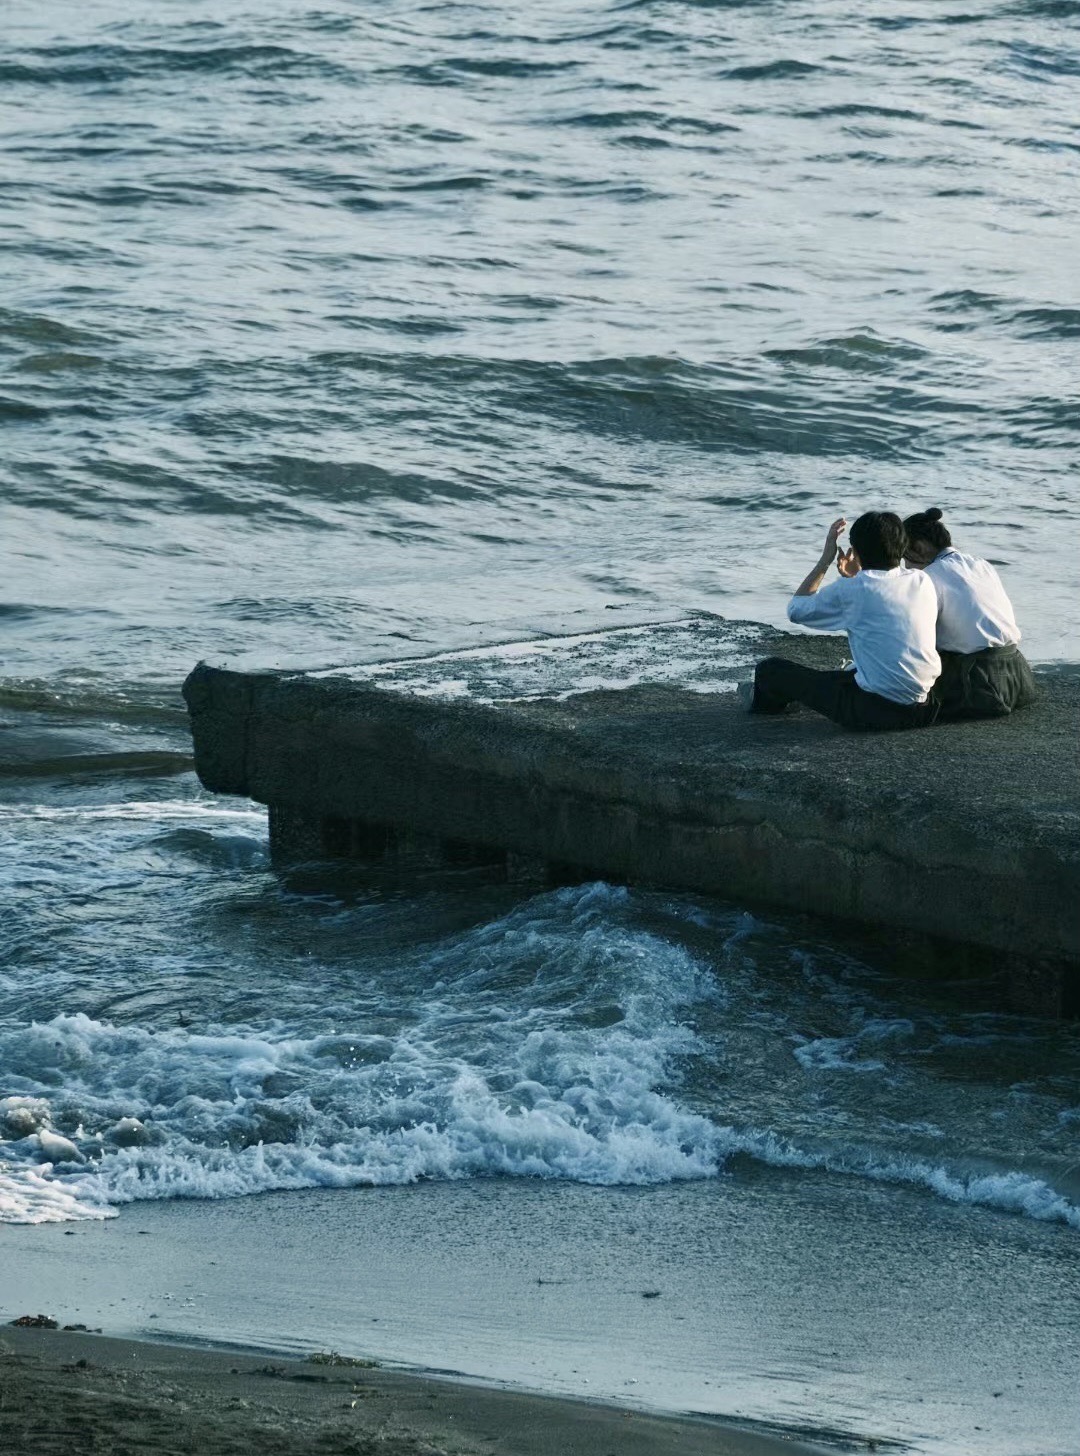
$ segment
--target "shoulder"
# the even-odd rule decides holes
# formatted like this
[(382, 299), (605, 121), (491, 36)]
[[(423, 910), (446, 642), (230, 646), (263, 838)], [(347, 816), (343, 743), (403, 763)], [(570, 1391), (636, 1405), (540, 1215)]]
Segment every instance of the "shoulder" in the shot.
[(904, 569), (898, 589), (908, 594), (908, 599), (915, 603), (932, 603), (936, 613), (938, 597), (935, 582), (927, 570), (913, 569)]
[(977, 558), (962, 553), (953, 548), (947, 548), (925, 567), (925, 574), (940, 578), (950, 575), (965, 575), (984, 564)]

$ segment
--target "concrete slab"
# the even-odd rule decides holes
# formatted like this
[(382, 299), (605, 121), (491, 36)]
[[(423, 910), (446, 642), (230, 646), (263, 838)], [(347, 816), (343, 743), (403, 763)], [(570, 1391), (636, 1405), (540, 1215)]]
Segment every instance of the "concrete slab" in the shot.
[[(757, 625), (697, 616), (663, 626), (407, 662), (342, 674), (240, 673), (199, 665), (185, 683), (200, 778), (212, 790), (247, 795), (270, 806), (272, 845), (279, 860), (340, 854), (373, 857), (411, 852), (445, 860), (546, 868), (562, 878), (593, 876), (676, 887), (884, 927), (894, 936), (929, 936), (997, 958), (1018, 1006), (1052, 1015), (1076, 1010), (1080, 977), (1080, 777), (1075, 733), (1080, 716), (1080, 667), (1045, 670), (1040, 704), (1005, 720), (944, 726), (909, 734), (849, 735), (811, 714), (753, 719), (740, 710), (730, 689), (754, 657), (778, 651), (821, 666), (839, 664), (844, 640), (787, 634)], [(603, 689), (574, 692), (599, 676)]]

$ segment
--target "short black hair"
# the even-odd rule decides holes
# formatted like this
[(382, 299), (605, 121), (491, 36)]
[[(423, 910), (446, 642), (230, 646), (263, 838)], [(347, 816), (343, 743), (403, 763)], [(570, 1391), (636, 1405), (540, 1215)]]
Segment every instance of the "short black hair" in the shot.
[(914, 514), (905, 519), (903, 524), (909, 539), (926, 542), (938, 552), (947, 548), (952, 544), (951, 534), (942, 522), (943, 512), (937, 508), (932, 508), (925, 511)]
[(899, 565), (903, 558), (907, 542), (904, 526), (898, 515), (890, 512), (868, 512), (859, 517), (850, 528), (849, 538), (863, 569), (891, 569)]

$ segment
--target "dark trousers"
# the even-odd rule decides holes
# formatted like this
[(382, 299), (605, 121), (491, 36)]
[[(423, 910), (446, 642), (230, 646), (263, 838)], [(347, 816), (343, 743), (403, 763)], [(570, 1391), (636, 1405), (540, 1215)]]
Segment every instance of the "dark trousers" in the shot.
[(856, 683), (853, 671), (828, 671), (809, 668), (783, 658), (768, 658), (757, 664), (751, 713), (780, 714), (792, 703), (801, 703), (850, 731), (882, 731), (910, 729), (931, 725), (937, 717), (938, 707), (933, 698), (922, 704), (903, 705), (864, 690)]

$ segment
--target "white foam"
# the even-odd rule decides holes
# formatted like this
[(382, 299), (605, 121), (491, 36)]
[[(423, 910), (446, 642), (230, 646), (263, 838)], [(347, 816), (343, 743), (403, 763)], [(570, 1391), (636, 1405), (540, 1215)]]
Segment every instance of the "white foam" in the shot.
[(0, 1127), (8, 1137), (19, 1139), (29, 1135), (48, 1125), (49, 1115), (49, 1104), (44, 1098), (24, 1096), (8, 1096), (0, 1100)]
[(874, 1072), (883, 1070), (886, 1063), (874, 1058), (859, 1058), (850, 1038), (820, 1038), (795, 1047), (794, 1054), (801, 1065), (810, 1070), (827, 1070), (851, 1072)]
[(90, 1188), (88, 1197), (84, 1199), (62, 1179), (50, 1176), (48, 1170), (29, 1167), (10, 1167), (0, 1158), (0, 1223), (23, 1224), (53, 1223), (92, 1219), (98, 1220), (115, 1216), (116, 1211), (101, 1200), (102, 1190)]
[[(724, 991), (685, 948), (642, 929), (627, 892), (596, 884), (544, 897), (422, 952), (423, 994), (410, 981), (403, 1017), (376, 1024), (338, 1012), (333, 1030), (314, 1035), (277, 1022), (198, 1029), (121, 1026), (76, 1013), (0, 1033), (0, 1058), (14, 1092), (0, 1107), (1, 1218), (20, 1221), (101, 1216), (109, 1206), (146, 1198), (230, 1197), (274, 1189), (404, 1183), (496, 1174), (639, 1185), (717, 1176), (736, 1155), (778, 1167), (816, 1169), (924, 1189), (941, 1198), (1080, 1226), (1080, 1210), (1047, 1182), (1019, 1169), (965, 1168), (957, 1154), (935, 1158), (872, 1145), (839, 1121), (795, 1136), (694, 1111), (681, 1099), (680, 1078), (690, 1059), (709, 1050), (688, 1022), (710, 1001), (722, 1015)], [(912, 1035), (909, 1021), (867, 1018), (850, 1036), (807, 1040), (795, 1052), (808, 1071), (870, 1072), (882, 1061), (864, 1054)], [(746, 920), (735, 925), (734, 939), (748, 934)]]
[(1080, 1231), (1080, 1208), (1043, 1180), (1016, 1170), (966, 1172), (936, 1164), (915, 1156), (891, 1156), (857, 1146), (842, 1146), (829, 1150), (804, 1148), (771, 1134), (730, 1128), (717, 1130), (718, 1141), (725, 1147), (728, 1157), (740, 1152), (772, 1166), (823, 1170), (863, 1177), (873, 1181), (925, 1189), (947, 1200), (1023, 1215), (1042, 1221), (1061, 1222)]
[(621, 627), (567, 636), (549, 637), (351, 667), (338, 667), (305, 674), (313, 678), (346, 677), (418, 696), (450, 700), (468, 698), (481, 703), (497, 703), (542, 697), (563, 700), (588, 692), (623, 689), (660, 681), (703, 693), (730, 692), (747, 658), (747, 634), (758, 630), (699, 615), (670, 622)]
[(794, 1055), (797, 1061), (808, 1070), (868, 1073), (884, 1071), (886, 1064), (880, 1057), (864, 1055), (866, 1048), (899, 1043), (915, 1034), (914, 1024), (906, 1018), (867, 1018), (853, 1034), (840, 1037), (823, 1037), (805, 1040), (795, 1048)]
[(77, 821), (149, 821), (153, 823), (200, 821), (204, 820), (251, 824), (265, 824), (266, 813), (264, 809), (206, 799), (123, 802), (69, 806), (55, 806), (39, 804), (13, 805), (0, 805), (0, 820)]
[(69, 1162), (81, 1163), (86, 1161), (86, 1156), (72, 1140), (43, 1128), (34, 1137), (45, 1159), (51, 1164)]
[[(433, 988), (419, 1021), (389, 1036), (345, 1029), (329, 1035), (299, 1037), (283, 1026), (195, 1031), (121, 1027), (76, 1013), (0, 1037), (0, 1060), (17, 1071), (29, 1094), (50, 1105), (48, 1119), (62, 1129), (47, 1147), (38, 1139), (6, 1144), (9, 1159), (52, 1156), (49, 1176), (81, 1204), (177, 1196), (224, 1197), (268, 1189), (406, 1182), (493, 1173), (636, 1185), (707, 1176), (716, 1170), (708, 1147), (711, 1123), (657, 1089), (677, 1076), (677, 1063), (699, 1044), (679, 1019), (680, 1008), (707, 996), (711, 985), (686, 950), (611, 923), (611, 912), (626, 903), (626, 892), (595, 886), (541, 898), (540, 907), (483, 927), (433, 958), (447, 979)], [(599, 1026), (557, 1003), (548, 1009), (497, 998), (485, 985), (493, 958), (506, 976), (519, 965), (577, 987), (589, 965), (601, 1013)], [(475, 979), (478, 1010), (462, 1046), (470, 977)], [(113, 1136), (138, 1122), (140, 1139)]]
[[(416, 1038), (394, 1039), (390, 1056), (344, 1068), (342, 1039), (274, 1040), (265, 1036), (132, 1032), (80, 1017), (61, 1017), (34, 1031), (103, 1066), (127, 1064), (129, 1086), (122, 1095), (156, 1143), (98, 1148), (98, 1160), (74, 1168), (59, 1136), (49, 1147), (36, 1135), (50, 1161), (38, 1168), (1, 1166), (0, 1218), (20, 1222), (103, 1216), (109, 1206), (150, 1197), (231, 1197), (273, 1189), (410, 1183), (422, 1178), (460, 1178), (488, 1174), (560, 1178), (597, 1184), (649, 1184), (716, 1176), (737, 1153), (776, 1167), (820, 1169), (925, 1189), (947, 1199), (1080, 1226), (1080, 1210), (1043, 1181), (1018, 1171), (965, 1173), (918, 1158), (882, 1155), (856, 1146), (807, 1148), (767, 1130), (719, 1126), (656, 1089), (675, 1057), (696, 1049), (693, 1033), (676, 1027), (645, 1041), (628, 1024), (597, 1034), (543, 1029), (525, 1035), (497, 1080), (462, 1062), (449, 1062)], [(263, 1086), (280, 1071), (313, 1073), (320, 1063), (332, 1063), (331, 1079), (347, 1083), (350, 1096), (312, 1100), (311, 1089), (270, 1103)], [(98, 1102), (104, 1114), (116, 1112), (117, 1090)], [(96, 1099), (86, 1091), (80, 1099), (90, 1108)]]

